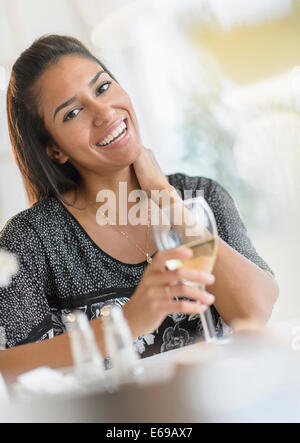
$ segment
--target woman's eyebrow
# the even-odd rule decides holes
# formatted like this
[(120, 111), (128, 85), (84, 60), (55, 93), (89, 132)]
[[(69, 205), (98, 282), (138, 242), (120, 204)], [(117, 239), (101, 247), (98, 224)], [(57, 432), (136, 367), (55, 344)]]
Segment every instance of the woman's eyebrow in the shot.
[(97, 81), (101, 75), (105, 73), (105, 71), (99, 71), (95, 76), (89, 83), (89, 87), (92, 87)]
[(53, 121), (54, 121), (58, 112), (64, 108), (70, 105), (76, 100), (76, 96), (73, 97), (66, 102), (62, 104), (56, 109), (53, 117)]
[[(53, 122), (55, 119), (57, 114), (64, 108), (69, 106), (76, 100), (76, 96), (75, 96), (70, 99), (56, 108), (55, 113), (54, 111)], [(88, 86), (91, 88), (97, 81), (102, 74), (106, 72), (104, 71), (99, 71), (95, 76), (89, 83)]]

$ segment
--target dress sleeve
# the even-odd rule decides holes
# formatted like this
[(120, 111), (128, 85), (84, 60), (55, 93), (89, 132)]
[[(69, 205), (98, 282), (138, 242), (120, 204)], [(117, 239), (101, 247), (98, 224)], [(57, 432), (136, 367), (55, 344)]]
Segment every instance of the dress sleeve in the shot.
[(219, 236), (234, 249), (242, 255), (254, 263), (260, 268), (274, 276), (273, 272), (265, 261), (259, 256), (249, 237), (245, 226), (242, 220), (238, 209), (233, 199), (225, 189), (219, 184), (213, 181), (211, 184), (208, 194), (206, 198), (214, 213), (217, 224)]
[(5, 334), (7, 348), (23, 344), (41, 341), (47, 338), (52, 338), (53, 332), (50, 311), (46, 295), (47, 278), (48, 274), (47, 259), (42, 243), (30, 222), (17, 216), (10, 220), (0, 234), (0, 248), (14, 254), (17, 259), (19, 267), (17, 275), (13, 277), (11, 284), (8, 287), (0, 288), (0, 328)]

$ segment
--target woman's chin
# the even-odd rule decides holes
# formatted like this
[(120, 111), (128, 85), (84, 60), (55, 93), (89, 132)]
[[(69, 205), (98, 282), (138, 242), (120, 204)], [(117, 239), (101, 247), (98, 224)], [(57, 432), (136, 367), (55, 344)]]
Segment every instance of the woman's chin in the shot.
[(130, 165), (134, 163), (138, 159), (142, 152), (143, 147), (142, 146), (141, 144), (132, 144), (131, 148), (127, 151), (126, 156), (126, 161), (125, 158), (125, 154), (124, 157), (125, 162)]

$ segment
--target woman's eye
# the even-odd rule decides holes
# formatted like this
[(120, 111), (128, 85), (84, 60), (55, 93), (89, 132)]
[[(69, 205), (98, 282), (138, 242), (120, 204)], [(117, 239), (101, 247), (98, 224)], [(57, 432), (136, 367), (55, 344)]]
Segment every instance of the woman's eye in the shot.
[(73, 110), (66, 115), (63, 121), (65, 122), (70, 120), (77, 116), (79, 114), (80, 110), (81, 109), (75, 109)]
[[(63, 123), (73, 119), (80, 113), (81, 109), (75, 109), (71, 111), (64, 117)], [(96, 95), (98, 96), (107, 91), (112, 83), (113, 82), (106, 82), (100, 86), (96, 91)]]
[(113, 83), (111, 82), (106, 82), (103, 84), (98, 88), (97, 89), (97, 95), (99, 95), (108, 90), (110, 86)]

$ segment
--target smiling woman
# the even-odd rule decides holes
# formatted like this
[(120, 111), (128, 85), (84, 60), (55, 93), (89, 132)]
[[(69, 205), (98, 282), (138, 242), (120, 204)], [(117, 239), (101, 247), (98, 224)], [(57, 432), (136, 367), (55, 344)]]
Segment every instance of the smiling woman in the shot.
[[(102, 310), (108, 303), (122, 306), (138, 350), (143, 358), (177, 347), (188, 345), (204, 337), (199, 313), (215, 302), (212, 310), (217, 334), (222, 335), (226, 324), (237, 318), (248, 318), (265, 323), (268, 319), (277, 296), (277, 286), (270, 269), (254, 248), (232, 199), (220, 185), (212, 180), (178, 173), (164, 176), (150, 151), (143, 147), (136, 116), (130, 98), (106, 67), (79, 42), (69, 37), (50, 35), (38, 40), (20, 56), (13, 68), (7, 95), (8, 122), (13, 151), (22, 174), (31, 207), (9, 220), (0, 236), (0, 246), (16, 255), (19, 260), (19, 272), (8, 288), (0, 289), (0, 327), (5, 330), (8, 348), (26, 344), (25, 349), (15, 349), (4, 357), (0, 352), (0, 370), (14, 374), (42, 365), (57, 367), (71, 364), (70, 346), (64, 322), (67, 314), (74, 309), (83, 310), (91, 321), (101, 351), (105, 355), (102, 330)], [(213, 275), (186, 268), (167, 270), (165, 264), (169, 260), (184, 260), (192, 257), (192, 250), (182, 248), (158, 252), (150, 231), (151, 225), (122, 225), (122, 229), (111, 224), (100, 226), (97, 222), (96, 197), (101, 190), (113, 191), (116, 198), (116, 208), (121, 208), (123, 197), (129, 203), (126, 210), (130, 211), (134, 203), (128, 198), (132, 191), (141, 190), (149, 197), (152, 190), (169, 192), (172, 201), (180, 201), (186, 190), (194, 197), (200, 189), (213, 210), (218, 226), (218, 255)], [(182, 284), (183, 280), (210, 285), (213, 296), (195, 287)], [(118, 191), (120, 182), (126, 182), (127, 196)], [(141, 201), (141, 209), (149, 210), (149, 198)]]
[[(75, 80), (71, 77), (76, 73), (81, 74), (78, 69), (80, 58), (84, 67), (83, 71), (84, 81), (88, 76), (85, 67), (88, 60), (91, 73), (97, 72), (88, 82), (88, 89), (97, 96), (107, 91), (114, 80), (117, 86), (117, 81), (105, 66), (96, 58), (78, 41), (70, 37), (66, 38), (62, 36), (48, 36), (37, 41), (26, 51), (22, 55), (14, 66), (7, 96), (9, 129), (15, 157), (22, 174), (30, 204), (50, 195), (60, 195), (77, 186), (80, 176), (74, 166), (68, 161), (52, 162), (51, 157), (57, 158), (58, 151), (53, 149), (54, 145), (53, 135), (48, 131), (46, 122), (43, 116), (47, 116), (47, 122), (50, 127), (56, 129), (78, 116), (82, 109), (84, 103), (79, 103), (79, 97), (75, 95), (68, 97), (66, 92), (70, 90), (71, 96), (74, 91), (71, 86)], [(50, 80), (63, 69), (62, 62), (62, 56), (68, 56), (69, 60), (64, 62), (68, 66), (69, 76), (59, 76), (60, 80), (56, 85)], [(38, 113), (38, 106), (42, 99), (41, 90), (50, 107)], [(65, 101), (57, 106), (51, 98), (67, 97)], [(47, 86), (41, 89), (41, 84), (48, 80)], [(16, 132), (21, 135), (17, 141), (14, 136)], [(44, 146), (48, 146), (48, 152), (52, 154), (48, 156)], [(60, 141), (58, 131), (54, 131)], [(75, 136), (73, 127), (70, 132)], [(104, 80), (100, 85), (101, 75)]]

